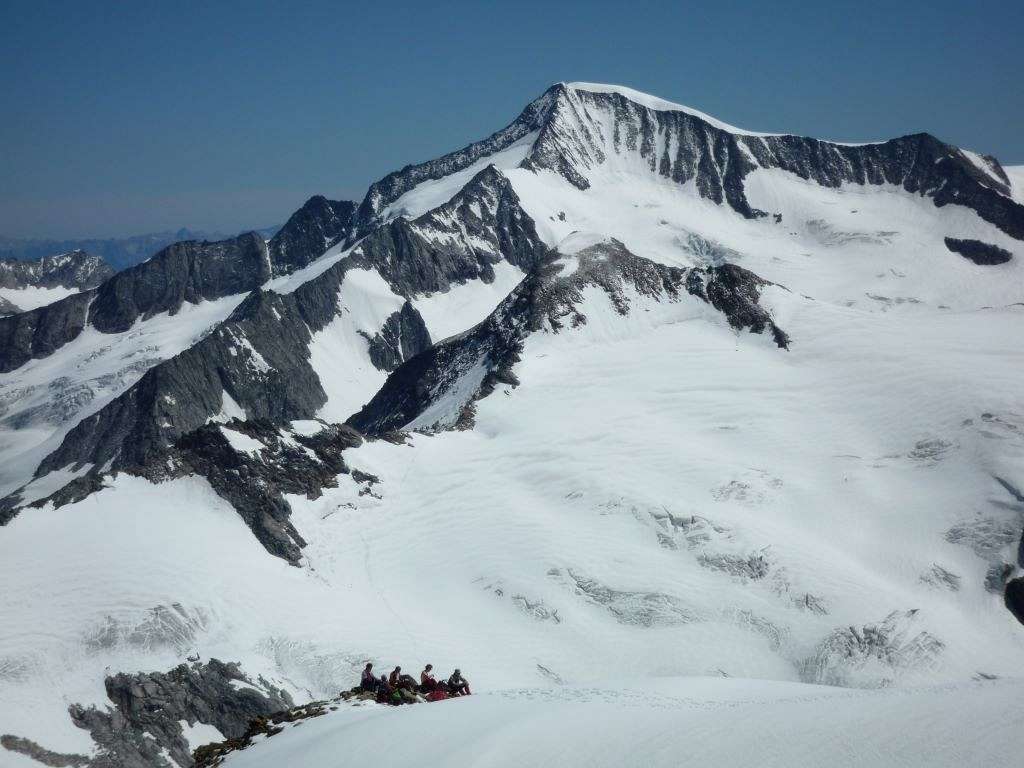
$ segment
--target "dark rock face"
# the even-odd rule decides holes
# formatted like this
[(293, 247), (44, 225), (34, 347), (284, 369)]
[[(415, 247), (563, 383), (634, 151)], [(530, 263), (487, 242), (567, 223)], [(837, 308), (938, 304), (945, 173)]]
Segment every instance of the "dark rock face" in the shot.
[[(748, 219), (768, 215), (750, 206), (744, 191), (744, 178), (757, 167), (781, 169), (826, 187), (836, 188), (845, 183), (864, 185), (890, 184), (930, 198), (939, 207), (953, 203), (973, 208), (981, 217), (1016, 239), (1024, 239), (1024, 207), (1011, 198), (1008, 178), (996, 159), (987, 157), (988, 174), (959, 149), (923, 132), (875, 144), (847, 146), (791, 135), (759, 136), (733, 133), (713, 125), (698, 116), (680, 111), (659, 111), (635, 103), (619, 93), (578, 90), (556, 85), (545, 94), (550, 96), (540, 136), (522, 166), (555, 171), (583, 190), (590, 186), (583, 173), (605, 161), (607, 151), (639, 153), (653, 172), (683, 185), (693, 179), (701, 195), (720, 204), (724, 202)], [(608, 122), (600, 123), (594, 115), (610, 115), (612, 136), (605, 136)]]
[(15, 314), (21, 311), (20, 308), (6, 299), (0, 297), (0, 317)]
[(173, 244), (149, 261), (122, 272), (102, 286), (90, 311), (90, 323), (102, 332), (114, 333), (126, 331), (139, 318), (145, 320), (162, 312), (176, 313), (185, 302), (196, 303), (252, 290), (271, 277), (270, 263), (265, 242), (258, 236), (251, 233), (234, 239), (215, 243), (200, 243), (189, 241)]
[[(106, 694), (114, 706), (101, 709), (72, 704), (67, 711), (75, 725), (89, 732), (96, 745), (96, 753), (91, 757), (56, 753), (29, 740), (10, 735), (0, 736), (0, 747), (29, 756), (47, 766), (83, 768), (190, 768), (195, 764), (180, 722), (211, 724), (229, 739), (243, 736), (254, 719), (268, 716), (294, 706), (291, 696), (260, 678), (254, 681), (243, 674), (237, 664), (211, 659), (208, 663), (183, 664), (165, 673), (156, 672), (120, 673), (105, 679)], [(165, 759), (165, 750), (174, 762)]]
[(371, 361), (379, 370), (392, 371), (404, 361), (427, 349), (431, 343), (429, 332), (424, 323), (422, 318), (410, 302), (406, 301), (401, 310), (394, 313), (389, 317), (381, 331), (373, 337), (368, 339), (368, 350)]
[(555, 99), (557, 85), (528, 105), (510, 125), (481, 141), (473, 143), (462, 149), (428, 162), (406, 166), (373, 184), (355, 214), (350, 241), (366, 234), (379, 224), (381, 211), (411, 189), (424, 181), (435, 180), (465, 169), (483, 158), (505, 149), (532, 132), (541, 128)]
[[(350, 473), (342, 458), (342, 451), (360, 445), (363, 439), (353, 429), (340, 425), (325, 425), (323, 430), (312, 436), (289, 433), (264, 420), (246, 422), (236, 421), (227, 426), (206, 425), (184, 436), (170, 452), (172, 470), (165, 471), (167, 465), (152, 461), (146, 470), (146, 475), (155, 480), (165, 479), (170, 473), (176, 476), (196, 474), (206, 477), (216, 492), (233, 506), (269, 552), (296, 565), (306, 543), (289, 520), (291, 510), (283, 494), (302, 494), (310, 498), (320, 497), (323, 487), (336, 487), (338, 475)], [(237, 432), (250, 438), (262, 446), (257, 453), (241, 452), (233, 449), (222, 429)]]
[(274, 275), (287, 274), (307, 265), (349, 233), (356, 204), (350, 201), (331, 201), (322, 196), (314, 196), (295, 212), (270, 241), (268, 247)]
[(96, 289), (81, 292), (49, 305), (32, 310), (0, 318), (0, 373), (7, 372), (15, 369), (31, 359), (46, 357), (77, 336), (86, 325), (90, 305), (97, 293)]
[(529, 312), (537, 278), (530, 276), (501, 303), (494, 313), (470, 332), (436, 344), (398, 367), (368, 404), (349, 420), (350, 425), (367, 434), (385, 435), (401, 428), (417, 417), (477, 366), (484, 366), (489, 370), (476, 395), (492, 390), (499, 378), (515, 381), (510, 377), (512, 364), (518, 360), (518, 353), (521, 348), (521, 326)]
[(705, 300), (726, 316), (731, 326), (739, 331), (746, 328), (755, 333), (770, 332), (779, 348), (788, 348), (789, 340), (788, 335), (775, 325), (767, 311), (758, 304), (761, 288), (769, 283), (748, 270), (732, 264), (725, 264), (720, 266), (694, 270), (689, 273), (686, 284), (688, 292)]
[(149, 457), (163, 452), (186, 433), (197, 429), (221, 410), (225, 392), (244, 409), (250, 418), (268, 418), (280, 421), (310, 417), (327, 399), (308, 361), (309, 330), (298, 309), (296, 296), (256, 291), (218, 329), (184, 352), (149, 369), (135, 385), (68, 433), (60, 447), (43, 461), (37, 471), (40, 475), (60, 467), (90, 463), (114, 470), (141, 467)]
[(126, 331), (139, 317), (143, 320), (164, 312), (177, 313), (185, 302), (195, 303), (252, 291), (272, 277), (293, 271), (306, 265), (347, 234), (354, 204), (315, 196), (303, 206), (267, 244), (261, 235), (250, 233), (219, 242), (186, 241), (170, 245), (151, 259), (114, 275), (93, 292), (72, 296), (47, 307), (0, 320), (0, 372), (12, 371), (29, 360), (47, 356), (77, 336), (85, 326), (80, 317), (85, 295), (89, 297), (87, 322), (101, 332), (114, 333)]
[(466, 333), (438, 343), (399, 366), (367, 405), (347, 422), (365, 434), (383, 436), (408, 425), (474, 373), (480, 380), (461, 404), (459, 413), (448, 413), (435, 424), (421, 427), (466, 427), (472, 424), (473, 402), (491, 393), (500, 384), (517, 385), (513, 369), (528, 334), (547, 328), (556, 333), (567, 325), (574, 327), (587, 322), (577, 306), (583, 301), (583, 288), (596, 285), (606, 292), (618, 312), (624, 315), (631, 311), (627, 288), (656, 300), (677, 301), (684, 291), (708, 303), (723, 313), (733, 327), (759, 333), (769, 331), (779, 346), (785, 348), (789, 339), (757, 302), (761, 288), (769, 283), (746, 270), (729, 264), (690, 271), (661, 265), (636, 256), (616, 241), (589, 247), (576, 255), (579, 265), (569, 277), (558, 277), (561, 269), (556, 263), (557, 254), (548, 255), (498, 307), (487, 319)]
[[(172, 245), (148, 261), (116, 274), (94, 291), (72, 296), (48, 306), (9, 318), (0, 319), (0, 339), (9, 341), (0, 347), (0, 372), (12, 371), (28, 360), (45, 357), (76, 337), (87, 323), (104, 333), (122, 332), (130, 328), (137, 319), (146, 319), (163, 312), (176, 313), (184, 303), (215, 299), (252, 290), (271, 276), (266, 245), (258, 235), (248, 234), (231, 240), (214, 243), (183, 242)], [(39, 336), (44, 336), (47, 343), (36, 343)], [(89, 310), (86, 318), (82, 309), (84, 305)], [(75, 317), (75, 322), (67, 322), (66, 317)]]
[(1024, 577), (1010, 580), (1006, 585), (1004, 593), (1004, 601), (1006, 606), (1018, 621), (1024, 625)]
[(1012, 259), (1012, 254), (1008, 251), (997, 246), (973, 239), (958, 239), (947, 237), (943, 240), (950, 251), (960, 254), (977, 265), (996, 265), (1006, 263)]
[(490, 283), (494, 278), (493, 264), (505, 260), (528, 272), (547, 251), (536, 232), (534, 221), (522, 210), (519, 199), (506, 177), (490, 165), (474, 177), (451, 201), (411, 221), (399, 217), (368, 236), (352, 251), (378, 270), (396, 293), (406, 296), (447, 291), (455, 284), (478, 278)]
[(12, 259), (0, 259), (0, 288), (14, 288), (35, 287), (50, 288), (59, 287), (84, 289), (95, 288), (114, 274), (115, 270), (100, 257), (91, 255), (80, 250), (48, 256), (32, 261), (24, 261)]
[[(160, 455), (184, 435), (199, 428), (221, 411), (225, 394), (245, 410), (248, 419), (267, 419), (277, 422), (311, 418), (326, 401), (326, 394), (309, 360), (310, 335), (325, 326), (337, 313), (338, 290), (348, 270), (367, 266), (359, 258), (350, 258), (339, 262), (289, 295), (255, 290), (218, 328), (186, 351), (149, 369), (135, 385), (68, 433), (61, 445), (39, 465), (37, 476), (71, 464), (78, 466), (88, 463), (111, 470), (135, 470)], [(411, 305), (403, 309), (376, 346), (379, 359), (388, 358), (393, 362), (429, 342), (422, 320)]]
[[(68, 712), (76, 725), (90, 732), (100, 751), (89, 764), (93, 768), (148, 768), (169, 765), (162, 755), (164, 748), (179, 766), (193, 766), (191, 749), (183, 734), (180, 721), (211, 724), (229, 738), (243, 735), (252, 719), (292, 707), (293, 701), (287, 693), (262, 680), (254, 681), (246, 677), (236, 664), (211, 659), (207, 664), (180, 665), (167, 673), (120, 673), (106, 679), (105, 688), (114, 708), (105, 710), (72, 705)], [(236, 688), (232, 681), (246, 684)]]
[[(556, 84), (533, 102), (507, 127), (484, 140), (436, 160), (403, 168), (373, 185), (355, 215), (350, 241), (371, 231), (379, 223), (381, 211), (419, 183), (460, 171), (486, 156), (502, 150), (536, 130), (538, 137), (522, 164), (523, 168), (553, 170), (581, 189), (589, 188), (585, 172), (605, 161), (607, 152), (638, 152), (653, 172), (681, 184), (693, 180), (701, 195), (720, 204), (724, 202), (748, 219), (768, 214), (753, 208), (745, 196), (744, 179), (755, 168), (778, 168), (833, 189), (844, 184), (874, 185), (891, 184), (932, 199), (937, 207), (953, 203), (973, 208), (981, 217), (1015, 238), (1024, 239), (1024, 207), (1010, 197), (1010, 181), (996, 159), (984, 157), (988, 173), (959, 149), (923, 132), (879, 143), (848, 146), (793, 135), (757, 136), (730, 132), (688, 112), (654, 110), (613, 92), (592, 92)], [(594, 120), (601, 112), (611, 116), (611, 136), (604, 135), (610, 123)]]

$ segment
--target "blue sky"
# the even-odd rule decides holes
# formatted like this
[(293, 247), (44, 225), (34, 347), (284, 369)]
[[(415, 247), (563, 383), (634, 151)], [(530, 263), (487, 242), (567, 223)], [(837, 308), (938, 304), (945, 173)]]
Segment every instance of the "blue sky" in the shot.
[(552, 3), (513, 1), (486, 3), (203, 2), (63, 3), (0, 1), (0, 235), (67, 237), (124, 235), (183, 226), (228, 231), (279, 223), (311, 194), (359, 198), (369, 182), (407, 163), (434, 157), (498, 129), (553, 81), (582, 80), (623, 84), (692, 106), (738, 126), (845, 140), (871, 140), (926, 130), (945, 140), (994, 155), (1007, 164), (1024, 163), (1024, 2), (776, 2), (652, 3), (635, 0)]

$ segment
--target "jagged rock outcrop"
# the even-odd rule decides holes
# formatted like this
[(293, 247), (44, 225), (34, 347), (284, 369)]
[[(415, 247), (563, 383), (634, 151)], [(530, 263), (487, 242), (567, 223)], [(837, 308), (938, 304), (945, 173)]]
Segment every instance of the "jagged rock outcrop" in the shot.
[(1020, 577), (1012, 579), (1006, 584), (1004, 592), (1004, 602), (1007, 608), (1021, 624), (1024, 624), (1024, 577)]
[(104, 333), (125, 332), (140, 318), (144, 320), (163, 312), (176, 313), (184, 303), (215, 299), (252, 290), (271, 276), (266, 244), (257, 234), (248, 235), (216, 243), (200, 243), (189, 241), (172, 245), (148, 261), (118, 273), (95, 290), (72, 296), (45, 307), (13, 317), (0, 319), (0, 371), (5, 372), (15, 369), (30, 359), (46, 357), (77, 336), (87, 324)]
[(380, 370), (392, 371), (405, 360), (428, 348), (431, 343), (429, 332), (422, 318), (411, 302), (406, 301), (400, 310), (394, 313), (388, 318), (380, 332), (368, 340), (368, 350), (371, 362)]
[(363, 236), (380, 224), (381, 211), (408, 191), (425, 181), (436, 180), (465, 169), (484, 158), (506, 149), (529, 134), (541, 128), (556, 97), (556, 86), (528, 105), (511, 124), (481, 141), (474, 142), (459, 150), (427, 162), (409, 165), (371, 185), (355, 215), (350, 240)]
[(965, 205), (1014, 238), (1024, 239), (1024, 206), (1010, 196), (1010, 181), (996, 158), (973, 156), (924, 132), (876, 143), (847, 145), (792, 135), (757, 135), (727, 127), (695, 112), (663, 103), (652, 106), (637, 102), (619, 88), (558, 83), (532, 102), (510, 125), (482, 141), (428, 163), (408, 166), (373, 185), (356, 214), (352, 238), (366, 234), (379, 224), (381, 211), (417, 184), (463, 170), (481, 158), (505, 149), (534, 131), (539, 134), (520, 165), (528, 169), (555, 171), (582, 190), (591, 186), (587, 175), (613, 154), (635, 153), (651, 172), (681, 184), (693, 181), (701, 196), (729, 206), (748, 219), (768, 214), (749, 205), (743, 179), (758, 167), (780, 169), (825, 186), (891, 184), (932, 199), (936, 206)]
[(267, 244), (274, 275), (287, 274), (308, 264), (349, 233), (356, 204), (350, 201), (331, 201), (322, 196), (314, 196), (295, 212)]
[(773, 322), (770, 315), (758, 302), (761, 289), (769, 283), (748, 270), (733, 264), (722, 265), (691, 270), (687, 278), (687, 289), (691, 294), (702, 298), (726, 316), (730, 325), (737, 330), (747, 329), (755, 333), (770, 332), (779, 348), (788, 348), (789, 336)]
[(97, 293), (95, 289), (78, 293), (56, 302), (36, 309), (0, 318), (0, 373), (13, 370), (31, 359), (47, 357), (79, 334), (87, 323), (89, 308)]
[(1024, 239), (1024, 207), (1010, 196), (1009, 179), (996, 159), (980, 158), (983, 168), (965, 152), (924, 132), (871, 144), (845, 145), (792, 135), (756, 135), (721, 127), (690, 111), (645, 106), (614, 90), (580, 88), (558, 84), (550, 90), (545, 124), (523, 167), (555, 171), (583, 190), (589, 186), (586, 173), (603, 163), (609, 154), (636, 153), (655, 174), (683, 184), (693, 180), (701, 196), (729, 206), (748, 219), (767, 214), (751, 207), (744, 190), (744, 178), (758, 167), (783, 170), (826, 187), (838, 187), (844, 184), (873, 185), (889, 184), (928, 197), (939, 207), (953, 203), (972, 208), (984, 219), (1017, 239)]
[(503, 259), (528, 272), (548, 251), (537, 234), (534, 222), (522, 209), (519, 198), (506, 177), (491, 165), (480, 172), (448, 202), (413, 220), (398, 218), (370, 234), (353, 250), (353, 254), (361, 256), (380, 273), (396, 293), (406, 296), (448, 291), (452, 285), (475, 279), (491, 282), (494, 278), (493, 265)]
[(17, 735), (4, 735), (0, 744), (7, 749), (24, 754), (46, 765), (88, 768), (191, 768), (194, 764), (191, 748), (180, 723), (212, 725), (228, 739), (244, 735), (252, 721), (291, 708), (294, 703), (288, 693), (260, 678), (255, 681), (243, 674), (238, 664), (211, 659), (206, 663), (182, 664), (166, 673), (156, 672), (121, 673), (105, 678), (105, 690), (113, 706), (103, 709), (72, 704), (68, 711), (75, 725), (87, 731), (97, 745), (93, 756), (59, 754)]
[(176, 313), (185, 302), (196, 303), (250, 291), (270, 278), (271, 270), (266, 244), (257, 234), (250, 233), (233, 239), (214, 243), (185, 242), (173, 244), (149, 261), (118, 274), (100, 288), (90, 309), (89, 322), (103, 333), (125, 332), (139, 318), (144, 320), (163, 312)]
[(0, 260), (0, 288), (16, 288), (34, 287), (51, 288), (58, 287), (84, 289), (95, 288), (115, 273), (114, 269), (100, 257), (79, 250), (47, 256), (33, 261), (24, 261), (4, 258)]
[(549, 254), (488, 318), (469, 331), (439, 343), (400, 366), (369, 403), (347, 422), (364, 433), (379, 435), (407, 428), (427, 429), (471, 425), (473, 402), (488, 395), (500, 383), (517, 384), (513, 369), (528, 334), (544, 329), (557, 332), (567, 325), (574, 327), (587, 322), (579, 308), (586, 286), (600, 286), (620, 314), (628, 314), (632, 292), (657, 300), (677, 301), (684, 292), (705, 301), (724, 314), (732, 327), (770, 333), (781, 348), (788, 346), (788, 336), (775, 325), (767, 311), (757, 303), (761, 288), (769, 283), (733, 264), (689, 270), (666, 266), (635, 256), (616, 240), (587, 247), (573, 257), (578, 263), (570, 275), (563, 277), (557, 254)]
[(995, 245), (972, 239), (959, 239), (947, 237), (943, 240), (949, 250), (959, 254), (976, 264), (985, 266), (1002, 264), (1012, 260), (1012, 254), (1008, 251)]
[[(14, 370), (27, 361), (48, 356), (76, 337), (87, 324), (104, 333), (123, 332), (139, 319), (145, 320), (163, 312), (176, 314), (185, 302), (196, 303), (253, 291), (271, 278), (305, 266), (346, 235), (355, 204), (313, 197), (268, 242), (255, 232), (218, 242), (186, 241), (172, 244), (147, 261), (118, 273), (94, 290), (73, 296), (45, 307), (0, 320), (0, 373)], [(87, 314), (82, 312), (83, 302), (87, 307)]]
[[(195, 474), (205, 477), (219, 496), (229, 501), (267, 550), (295, 565), (301, 557), (301, 549), (306, 543), (290, 521), (291, 509), (283, 494), (302, 494), (309, 498), (320, 497), (323, 488), (337, 486), (337, 475), (350, 473), (342, 458), (342, 451), (362, 444), (361, 435), (343, 425), (327, 425), (315, 435), (304, 435), (288, 431), (265, 420), (236, 421), (224, 426), (206, 425), (186, 435), (171, 449), (166, 463), (151, 462), (143, 472), (151, 479), (162, 480), (168, 477)], [(251, 450), (239, 450), (229, 439), (235, 434), (244, 436)], [(372, 483), (375, 478), (357, 473), (357, 480)]]
[(327, 398), (308, 360), (310, 329), (302, 315), (297, 294), (283, 295), (257, 290), (216, 330), (180, 354), (149, 369), (137, 383), (98, 412), (74, 426), (57, 449), (42, 461), (36, 473), (41, 475), (64, 466), (90, 464), (110, 470), (141, 468), (152, 456), (160, 455), (183, 435), (197, 429), (222, 410), (226, 395), (252, 419), (264, 418), (279, 421), (311, 417)]

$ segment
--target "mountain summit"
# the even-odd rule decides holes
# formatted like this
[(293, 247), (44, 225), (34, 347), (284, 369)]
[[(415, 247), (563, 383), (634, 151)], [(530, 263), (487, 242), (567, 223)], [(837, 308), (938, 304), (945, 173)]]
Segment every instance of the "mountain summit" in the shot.
[[(1018, 170), (924, 133), (859, 145), (737, 129), (695, 110), (618, 86), (559, 82), (493, 135), (439, 158), (402, 168), (371, 185), (360, 202), (314, 196), (269, 240), (255, 233), (215, 242), (184, 241), (77, 293), (0, 320), (0, 577), (8, 587), (0, 597), (0, 716), (7, 752), (72, 765), (187, 767), (201, 743), (244, 736), (249, 719), (349, 688), (367, 659), (462, 667), (481, 690), (539, 688), (583, 701), (598, 669), (624, 679), (707, 676), (772, 680), (766, 698), (826, 694), (812, 685), (907, 689), (1016, 675), (1024, 651), (1022, 558), (1024, 422), (1019, 405), (1024, 295), (1024, 195)], [(625, 707), (622, 685), (600, 695)]]

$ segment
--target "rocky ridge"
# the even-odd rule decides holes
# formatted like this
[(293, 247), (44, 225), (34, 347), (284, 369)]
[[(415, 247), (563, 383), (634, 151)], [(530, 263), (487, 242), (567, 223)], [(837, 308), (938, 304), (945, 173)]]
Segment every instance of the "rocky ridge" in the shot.
[(4, 258), (0, 260), (0, 288), (13, 288), (36, 287), (49, 288), (58, 287), (83, 289), (94, 288), (114, 274), (115, 270), (100, 257), (89, 254), (81, 250), (77, 250), (55, 255), (46, 256), (34, 261), (27, 261)]
[(757, 333), (768, 332), (780, 348), (787, 348), (790, 340), (758, 303), (760, 291), (768, 283), (745, 269), (731, 264), (689, 270), (661, 265), (634, 255), (615, 240), (587, 247), (574, 256), (578, 264), (568, 276), (560, 276), (564, 268), (557, 253), (551, 254), (481, 323), (469, 331), (439, 343), (399, 367), (370, 402), (348, 422), (363, 433), (381, 435), (407, 428), (431, 429), (472, 426), (473, 403), (491, 393), (498, 384), (517, 385), (514, 369), (527, 335), (543, 330), (554, 332), (586, 324), (587, 318), (578, 310), (585, 289), (593, 285), (605, 292), (620, 315), (630, 313), (630, 294), (637, 294), (659, 301), (679, 301), (684, 294), (697, 298), (721, 312), (732, 327)]
[(184, 734), (182, 723), (211, 725), (229, 739), (244, 736), (253, 720), (289, 709), (294, 703), (288, 693), (261, 679), (253, 680), (242, 673), (238, 664), (211, 659), (205, 663), (182, 664), (166, 673), (156, 672), (118, 673), (105, 679), (105, 690), (112, 705), (103, 709), (72, 704), (67, 711), (76, 726), (89, 732), (98, 749), (92, 756), (57, 753), (27, 739), (8, 734), (0, 736), (0, 745), (9, 751), (22, 754), (45, 765), (84, 768), (189, 768), (195, 764), (190, 745)]
[(0, 373), (14, 370), (29, 360), (48, 356), (79, 335), (88, 324), (104, 334), (127, 331), (138, 318), (144, 320), (164, 312), (176, 314), (185, 302), (207, 301), (254, 290), (273, 277), (289, 273), (308, 264), (347, 233), (354, 204), (313, 197), (268, 242), (255, 232), (219, 242), (184, 241), (167, 247), (151, 259), (114, 275), (97, 287), (35, 310), (0, 319)]

